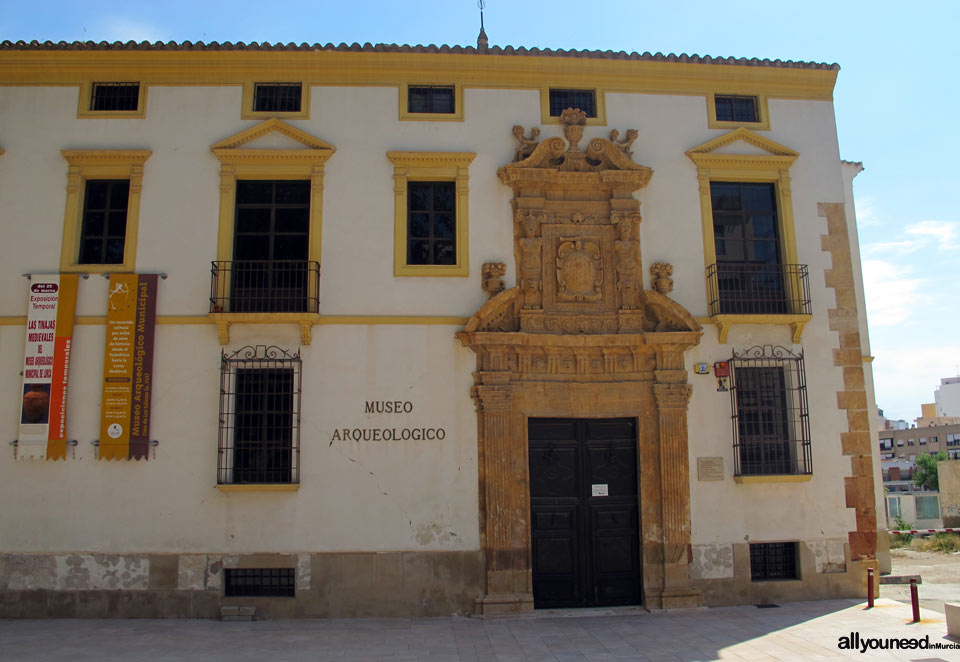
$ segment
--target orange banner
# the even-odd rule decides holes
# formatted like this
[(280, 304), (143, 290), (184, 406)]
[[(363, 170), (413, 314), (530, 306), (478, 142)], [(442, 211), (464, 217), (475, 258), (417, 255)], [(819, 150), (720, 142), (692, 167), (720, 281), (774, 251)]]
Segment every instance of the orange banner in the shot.
[(130, 454), (130, 425), (134, 355), (134, 339), (139, 278), (137, 274), (111, 274), (109, 283), (106, 325), (106, 335), (101, 406), (101, 420), (99, 446), (99, 459), (128, 459)]
[(79, 275), (75, 274), (61, 274), (60, 279), (60, 298), (57, 315), (53, 370), (50, 397), (49, 432), (47, 450), (47, 459), (66, 459), (67, 438), (66, 427), (67, 385), (68, 382)]

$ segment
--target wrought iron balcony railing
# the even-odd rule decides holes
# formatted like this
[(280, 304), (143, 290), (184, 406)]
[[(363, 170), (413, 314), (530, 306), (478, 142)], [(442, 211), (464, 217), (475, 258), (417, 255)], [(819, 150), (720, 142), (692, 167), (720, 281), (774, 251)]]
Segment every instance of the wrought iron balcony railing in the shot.
[(317, 261), (294, 260), (236, 260), (232, 261), (213, 261), (211, 271), (210, 311), (216, 313), (251, 313), (274, 312), (289, 313), (318, 312), (319, 266)]
[(710, 315), (733, 314), (811, 314), (809, 279), (807, 265), (780, 265), (737, 263), (717, 263), (709, 266), (707, 270)]

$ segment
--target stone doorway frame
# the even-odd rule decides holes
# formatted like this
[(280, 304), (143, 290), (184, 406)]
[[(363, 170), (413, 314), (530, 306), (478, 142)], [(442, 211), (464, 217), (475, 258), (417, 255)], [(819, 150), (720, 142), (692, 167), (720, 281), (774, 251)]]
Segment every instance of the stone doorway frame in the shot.
[(700, 342), (700, 331), (597, 335), (561, 335), (476, 330), (494, 309), (513, 303), (517, 288), (498, 294), (482, 308), (457, 338), (478, 353), (473, 396), (478, 414), (478, 451), (481, 545), (486, 559), (485, 593), (477, 599), (477, 612), (482, 615), (533, 611), (528, 450), (528, 419), (532, 417), (591, 418), (631, 417), (637, 420), (641, 558), (644, 606), (650, 609), (702, 606), (702, 594), (690, 586), (689, 569), (691, 534), (687, 410), (692, 391), (684, 364), (684, 351)]

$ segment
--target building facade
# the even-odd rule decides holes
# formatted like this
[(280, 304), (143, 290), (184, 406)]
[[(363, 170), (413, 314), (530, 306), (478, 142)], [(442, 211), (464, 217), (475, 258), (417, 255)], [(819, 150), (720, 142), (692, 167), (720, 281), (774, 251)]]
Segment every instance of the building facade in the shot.
[(873, 423), (876, 417), (851, 184), (862, 165), (840, 160), (832, 101), (837, 65), (616, 53), (456, 47), (5, 43), (0, 46), (0, 201), (8, 233), (2, 248), (0, 418), (17, 441), (0, 463), (0, 601), (3, 616), (218, 616), (223, 606), (253, 606), (262, 617), (522, 613), (535, 608), (632, 604), (654, 609), (864, 595), (866, 570), (886, 548)]

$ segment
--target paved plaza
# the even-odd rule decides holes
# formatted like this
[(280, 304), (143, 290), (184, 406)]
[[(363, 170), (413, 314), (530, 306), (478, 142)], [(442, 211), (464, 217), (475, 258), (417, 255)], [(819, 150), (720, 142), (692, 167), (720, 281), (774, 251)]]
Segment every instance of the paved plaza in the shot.
[(960, 660), (960, 650), (845, 651), (837, 646), (841, 638), (858, 632), (860, 638), (917, 637), (949, 645), (943, 614), (925, 610), (920, 624), (910, 624), (911, 606), (881, 598), (873, 610), (865, 610), (862, 602), (843, 600), (791, 603), (774, 609), (746, 606), (652, 613), (637, 610), (539, 613), (533, 617), (487, 620), (469, 618), (292, 620), (233, 622), (186, 620), (0, 620), (0, 659), (4, 662), (80, 662), (199, 661), (260, 662), (348, 660), (404, 662), (477, 661), (645, 661), (742, 660), (746, 661), (868, 659), (903, 660)]

